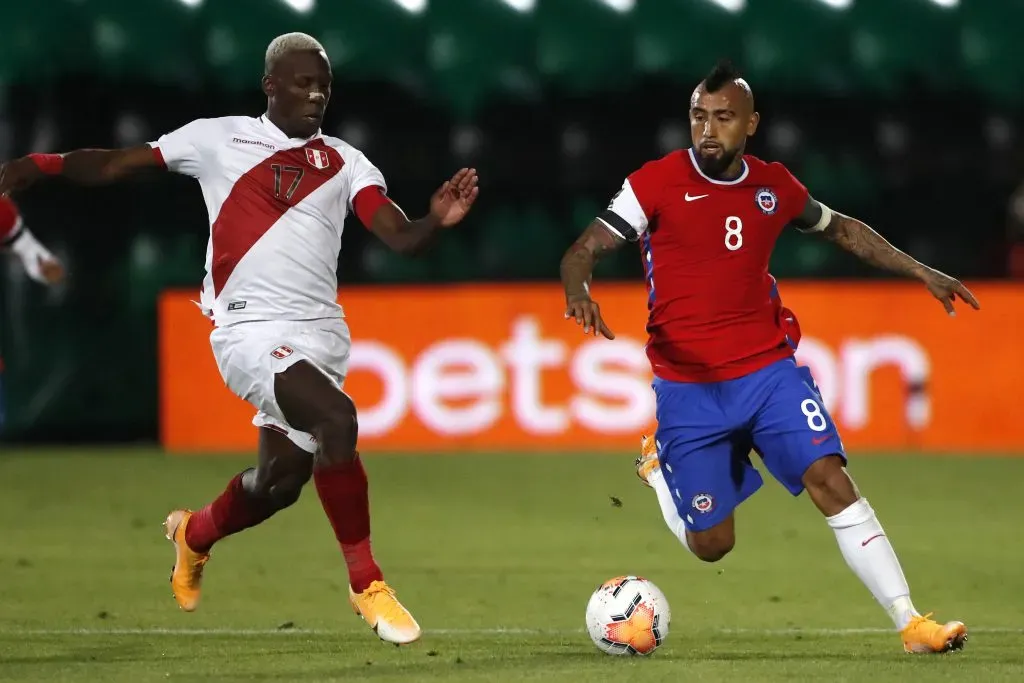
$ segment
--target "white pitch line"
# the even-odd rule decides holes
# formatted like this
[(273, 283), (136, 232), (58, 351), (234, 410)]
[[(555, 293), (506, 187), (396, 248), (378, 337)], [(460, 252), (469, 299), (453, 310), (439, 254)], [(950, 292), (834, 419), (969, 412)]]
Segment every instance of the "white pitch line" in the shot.
[[(28, 629), (24, 630), (0, 629), (0, 636), (15, 635), (59, 636), (64, 635), (97, 636), (138, 636), (161, 635), (204, 636), (309, 636), (348, 635), (351, 631), (291, 628), (283, 629), (177, 628), (85, 628), (73, 629)], [(811, 636), (847, 636), (896, 633), (893, 629), (877, 628), (808, 628), (766, 629), (718, 628), (699, 631), (730, 635), (756, 635), (773, 637), (802, 635)], [(585, 634), (584, 629), (573, 629), (481, 628), (477, 629), (430, 629), (425, 631), (425, 635), (456, 636), (517, 636), (530, 635), (573, 636)], [(1024, 628), (996, 627), (968, 628), (971, 634), (1024, 634)]]

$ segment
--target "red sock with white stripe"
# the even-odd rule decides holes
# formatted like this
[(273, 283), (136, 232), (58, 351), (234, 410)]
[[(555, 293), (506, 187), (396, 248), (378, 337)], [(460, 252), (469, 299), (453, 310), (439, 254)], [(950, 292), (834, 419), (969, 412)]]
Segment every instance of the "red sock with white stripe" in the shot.
[(317, 468), (314, 472), (314, 482), (324, 510), (333, 528), (347, 565), (351, 587), (354, 592), (361, 593), (374, 581), (383, 580), (382, 572), (373, 558), (370, 541), (370, 520), (367, 475), (357, 454), (353, 461)]
[(873, 510), (866, 499), (861, 498), (850, 506), (836, 515), (825, 519), (834, 532), (841, 551), (848, 565), (875, 598), (886, 610), (898, 630), (902, 630), (910, 621), (911, 617), (919, 615), (910, 599), (910, 591), (898, 559)]

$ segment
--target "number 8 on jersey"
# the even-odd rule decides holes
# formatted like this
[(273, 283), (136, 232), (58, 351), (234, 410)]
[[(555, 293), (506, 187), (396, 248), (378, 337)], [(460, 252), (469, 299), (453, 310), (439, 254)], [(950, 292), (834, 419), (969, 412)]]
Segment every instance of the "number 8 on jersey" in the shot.
[(725, 247), (731, 251), (735, 251), (741, 248), (743, 244), (743, 236), (742, 232), (743, 226), (742, 219), (737, 216), (728, 216), (725, 223), (725, 228), (726, 232), (725, 239)]

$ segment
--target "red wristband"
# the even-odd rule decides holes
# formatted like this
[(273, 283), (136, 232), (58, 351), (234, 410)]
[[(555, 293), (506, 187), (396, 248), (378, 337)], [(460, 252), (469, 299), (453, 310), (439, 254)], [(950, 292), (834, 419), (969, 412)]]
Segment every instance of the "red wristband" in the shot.
[(353, 207), (358, 218), (363, 224), (365, 228), (371, 229), (374, 216), (379, 209), (390, 202), (383, 189), (378, 186), (372, 185), (364, 188), (357, 193), (353, 201)]
[(62, 173), (64, 162), (63, 156), (59, 154), (44, 154), (34, 153), (27, 156), (45, 175), (59, 175)]

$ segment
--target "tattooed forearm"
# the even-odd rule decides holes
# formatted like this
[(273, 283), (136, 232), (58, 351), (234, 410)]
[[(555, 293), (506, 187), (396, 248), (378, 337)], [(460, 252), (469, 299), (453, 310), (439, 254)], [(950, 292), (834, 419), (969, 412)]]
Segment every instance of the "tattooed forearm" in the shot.
[(615, 235), (602, 224), (596, 221), (589, 225), (585, 231), (567, 251), (561, 260), (560, 273), (567, 300), (589, 297), (589, 286), (596, 263), (603, 255), (619, 248), (625, 241)]
[(560, 273), (567, 299), (587, 295), (589, 290), (589, 284), (596, 261), (595, 255), (578, 242), (573, 244), (562, 258), (560, 266)]
[(927, 270), (925, 266), (895, 247), (870, 227), (858, 220), (834, 212), (832, 220), (824, 232), (823, 236), (873, 266), (895, 273), (919, 278)]

